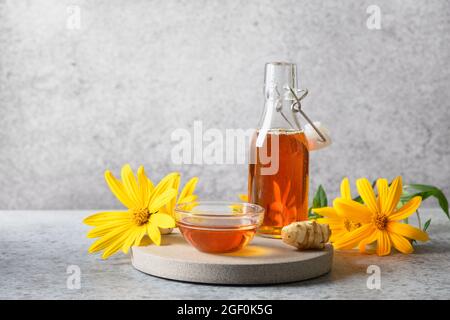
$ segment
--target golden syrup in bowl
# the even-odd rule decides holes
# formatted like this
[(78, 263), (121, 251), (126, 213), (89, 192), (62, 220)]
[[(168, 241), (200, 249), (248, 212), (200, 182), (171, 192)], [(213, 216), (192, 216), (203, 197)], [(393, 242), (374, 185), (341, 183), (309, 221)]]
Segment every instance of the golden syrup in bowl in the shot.
[(250, 203), (214, 202), (203, 201), (191, 204), (182, 204), (177, 206), (175, 210), (175, 216), (177, 225), (186, 241), (200, 251), (210, 253), (227, 253), (237, 251), (243, 248), (251, 241), (255, 234), (258, 226), (262, 222), (264, 211), (262, 207)]
[(226, 253), (240, 250), (250, 242), (256, 233), (256, 226), (252, 226), (241, 228), (237, 227), (231, 228), (224, 228), (220, 226), (215, 227), (211, 227), (207, 229), (197, 228), (197, 227), (179, 222), (177, 224), (184, 237), (189, 243), (200, 251), (210, 253)]

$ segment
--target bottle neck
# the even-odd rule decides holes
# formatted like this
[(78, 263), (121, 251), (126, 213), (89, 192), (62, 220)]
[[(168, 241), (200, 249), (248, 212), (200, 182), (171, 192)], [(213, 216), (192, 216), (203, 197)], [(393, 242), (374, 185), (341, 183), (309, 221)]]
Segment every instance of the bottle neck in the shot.
[(291, 88), (296, 90), (297, 86), (296, 65), (291, 63), (282, 62), (266, 63), (265, 70), (264, 92), (265, 102), (265, 106), (262, 118), (260, 122), (260, 128), (267, 130), (273, 130), (282, 129), (291, 131), (292, 130), (302, 130), (295, 118), (296, 116), (292, 110), (292, 106), (294, 102), (294, 98), (289, 90)]
[(291, 109), (292, 104), (292, 100), (268, 99), (265, 101), (264, 110), (260, 122), (259, 127), (268, 130), (274, 130), (297, 131), (302, 131), (302, 129), (296, 114)]

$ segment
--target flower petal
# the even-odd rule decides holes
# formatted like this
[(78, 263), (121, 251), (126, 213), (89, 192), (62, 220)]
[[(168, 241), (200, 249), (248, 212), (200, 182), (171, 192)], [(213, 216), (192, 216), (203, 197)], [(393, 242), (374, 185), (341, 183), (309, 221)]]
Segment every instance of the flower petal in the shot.
[(425, 232), (417, 228), (407, 224), (394, 221), (392, 221), (387, 224), (387, 231), (395, 233), (401, 235), (410, 239), (412, 239), (420, 241), (424, 241), (424, 242), (429, 240), (428, 234)]
[(136, 238), (140, 236), (142, 232), (142, 227), (140, 226), (138, 227), (136, 226), (127, 238), (123, 244), (123, 245), (121, 248), (123, 252), (123, 253), (127, 254), (129, 251), (129, 250), (133, 244), (136, 240)]
[(343, 226), (343, 219), (341, 218), (319, 218), (315, 219), (316, 222), (322, 224), (329, 224), (330, 226), (335, 225)]
[(374, 227), (370, 224), (366, 224), (348, 233), (334, 243), (334, 247), (337, 249), (351, 249), (355, 247), (365, 238), (369, 236), (373, 233), (374, 229)]
[(281, 202), (273, 202), (274, 203), (271, 203), (269, 208), (271, 209), (269, 210), (280, 214), (283, 213), (284, 209), (285, 208)]
[(329, 239), (330, 242), (333, 243), (337, 241), (342, 238), (346, 233), (347, 235), (347, 231), (339, 230), (341, 231), (332, 230), (332, 232)]
[(240, 200), (244, 202), (248, 202), (249, 200), (247, 199), (249, 199), (247, 194), (239, 194), (238, 196)]
[(330, 242), (334, 242), (349, 232), (344, 225), (342, 219), (324, 218), (319, 218), (315, 220), (315, 221), (320, 224), (328, 224), (331, 231), (330, 239), (329, 240)]
[(273, 192), (274, 202), (282, 203), (282, 199), (281, 192), (280, 188), (277, 182), (275, 181), (273, 181)]
[(118, 212), (112, 211), (114, 212), (102, 212), (94, 214), (84, 219), (83, 222), (84, 223), (91, 226), (98, 226), (107, 223), (115, 221), (120, 220), (126, 221), (131, 219), (131, 214), (127, 211), (116, 211)]
[(286, 205), (288, 207), (296, 207), (296, 197), (294, 194), (289, 200)]
[(288, 180), (288, 182), (285, 189), (284, 188), (284, 193), (282, 198), (282, 202), (283, 204), (287, 204), (287, 201), (291, 187), (291, 180)]
[(144, 236), (146, 235), (147, 231), (147, 225), (141, 225), (139, 231), (140, 232), (136, 238), (133, 245), (136, 246), (142, 245), (141, 244), (141, 242)]
[(385, 212), (387, 206), (386, 203), (388, 196), (388, 183), (387, 179), (386, 179), (381, 178), (376, 181), (378, 192), (378, 196), (377, 200), (379, 208), (380, 208), (381, 212)]
[(333, 207), (323, 207), (321, 208), (314, 208), (311, 210), (315, 213), (325, 217), (332, 218), (337, 218), (342, 220), (342, 218), (341, 218)]
[(340, 186), (341, 198), (347, 199), (348, 200), (352, 200), (351, 191), (349, 180), (346, 176), (342, 181)]
[(402, 180), (401, 176), (399, 176), (394, 179), (389, 188), (388, 195), (387, 199), (385, 203), (386, 207), (384, 212), (383, 213), (387, 215), (388, 215), (393, 212), (396, 208), (403, 190), (402, 184)]
[(189, 203), (196, 201), (198, 197), (198, 196), (193, 194), (188, 196), (187, 196), (182, 199), (179, 202), (178, 200), (178, 204)]
[(149, 180), (146, 175), (144, 167), (141, 165), (138, 169), (137, 173), (138, 185), (140, 197), (142, 199), (144, 207), (148, 207), (148, 205), (150, 198), (151, 192), (150, 194), (149, 185)]
[(382, 256), (389, 255), (391, 251), (391, 241), (389, 237), (388, 232), (384, 231), (380, 231), (376, 233), (378, 237), (377, 240), (377, 247), (376, 252), (378, 256)]
[(106, 259), (121, 249), (129, 236), (133, 233), (134, 229), (130, 229), (126, 231), (111, 244), (106, 248), (105, 249), (102, 255), (102, 259)]
[(137, 182), (132, 170), (129, 164), (127, 164), (122, 167), (121, 174), (122, 182), (129, 197), (135, 201), (138, 205), (139, 206), (144, 206), (144, 202), (140, 195), (140, 194)]
[(361, 253), (365, 253), (366, 251), (366, 247), (367, 245), (372, 243), (377, 240), (378, 236), (378, 232), (377, 230), (373, 230), (371, 234), (362, 240), (361, 241), (358, 246), (359, 250)]
[(150, 204), (162, 193), (172, 186), (175, 179), (178, 179), (180, 175), (178, 172), (172, 172), (164, 177), (157, 185), (153, 190), (151, 196), (149, 204)]
[(174, 188), (176, 192), (176, 193), (175, 197), (171, 198), (173, 199), (169, 201), (166, 206), (166, 212), (170, 214), (170, 215), (174, 215), (174, 211), (177, 201), (177, 196), (176, 196), (178, 193), (180, 182), (180, 175), (177, 175), (173, 180), (172, 184), (172, 188)]
[(395, 233), (389, 233), (389, 236), (392, 242), (394, 247), (400, 252), (404, 253), (405, 254), (409, 254), (413, 252), (413, 248), (411, 244), (407, 239), (402, 236)]
[(198, 182), (198, 177), (193, 177), (186, 183), (181, 192), (179, 196), (179, 200), (186, 202), (186, 201), (181, 200), (188, 196), (192, 195), (195, 191), (196, 186)]
[(357, 188), (360, 195), (364, 202), (370, 210), (373, 213), (377, 213), (379, 210), (371, 183), (365, 178), (361, 178), (356, 181)]
[(148, 223), (147, 226), (147, 231), (150, 238), (153, 242), (154, 243), (159, 246), (161, 243), (161, 236), (160, 231), (158, 227), (150, 223)]
[(175, 225), (175, 220), (169, 215), (168, 214), (156, 213), (157, 214), (152, 214), (150, 218), (150, 223), (160, 228), (173, 228), (177, 225)]
[[(97, 240), (89, 247), (88, 252), (90, 253), (94, 253), (100, 251), (104, 249), (113, 243), (119, 236), (115, 236), (115, 237), (104, 239), (105, 238), (101, 238)], [(122, 233), (124, 232), (126, 231), (122, 231)]]
[(371, 221), (372, 213), (367, 207), (357, 202), (352, 200), (340, 199), (338, 198), (333, 201), (333, 206), (340, 217), (346, 218), (353, 222), (362, 223), (368, 223)]
[(122, 183), (114, 177), (112, 173), (108, 170), (104, 172), (104, 175), (105, 179), (111, 191), (116, 197), (124, 206), (128, 208), (132, 208), (136, 206), (137, 204), (133, 199), (129, 197)]
[(402, 220), (408, 217), (417, 211), (421, 203), (422, 199), (420, 196), (416, 196), (409, 201), (399, 209), (388, 216), (389, 220)]
[(132, 224), (125, 224), (127, 225), (120, 226), (109, 232), (101, 238), (94, 242), (90, 247), (88, 251), (90, 253), (96, 252), (106, 248), (119, 238), (133, 226)]
[(129, 223), (129, 220), (125, 220), (119, 219), (121, 220), (114, 220), (110, 222), (104, 223), (90, 230), (87, 235), (88, 238), (94, 238), (101, 237), (112, 231), (117, 228)]
[(177, 195), (177, 191), (174, 189), (170, 187), (162, 193), (150, 203), (148, 208), (150, 213), (154, 213), (164, 206), (170, 201)]

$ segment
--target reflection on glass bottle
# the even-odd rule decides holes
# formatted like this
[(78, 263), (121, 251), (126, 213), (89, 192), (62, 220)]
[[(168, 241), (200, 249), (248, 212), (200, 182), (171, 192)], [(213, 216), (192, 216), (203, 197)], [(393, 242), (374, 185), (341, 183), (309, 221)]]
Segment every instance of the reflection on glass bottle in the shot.
[(251, 159), (249, 167), (248, 192), (249, 201), (265, 207), (265, 215), (264, 220), (258, 231), (262, 235), (273, 237), (280, 237), (282, 227), (295, 221), (306, 220), (308, 207), (309, 155), (306, 138), (302, 129), (297, 127), (296, 116), (292, 108), (294, 98), (290, 93), (289, 88), (297, 89), (296, 68), (294, 63), (266, 63), (265, 76), (265, 107), (259, 128), (253, 137), (251, 145)]

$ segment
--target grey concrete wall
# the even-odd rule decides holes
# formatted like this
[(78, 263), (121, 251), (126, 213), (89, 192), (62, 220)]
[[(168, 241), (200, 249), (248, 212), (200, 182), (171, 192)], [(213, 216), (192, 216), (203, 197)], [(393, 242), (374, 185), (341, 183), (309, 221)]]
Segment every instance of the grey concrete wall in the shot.
[[(103, 172), (107, 167), (117, 172), (123, 163), (144, 164), (154, 180), (171, 170), (180, 170), (185, 176), (200, 175), (199, 192), (202, 198), (231, 199), (246, 189), (246, 166), (220, 165), (174, 165), (170, 160), (171, 132), (178, 128), (192, 128), (193, 120), (202, 120), (205, 128), (245, 128), (255, 126), (262, 110), (263, 98), (261, 91), (264, 63), (273, 60), (288, 60), (298, 63), (301, 85), (311, 90), (304, 106), (312, 118), (327, 123), (334, 139), (334, 146), (311, 155), (311, 185), (314, 189), (320, 182), (335, 195), (341, 178), (346, 175), (353, 178), (403, 175), (407, 182), (433, 183), (450, 192), (449, 106), (450, 102), (450, 6), (448, 1), (359, 1), (218, 1), (185, 1), (65, 0), (29, 1), (0, 1), (0, 209), (100, 208), (119, 207), (103, 181)], [(366, 8), (372, 3), (381, 7), (381, 30), (368, 30)], [(72, 15), (68, 5), (80, 6), (80, 29), (66, 24)]]

